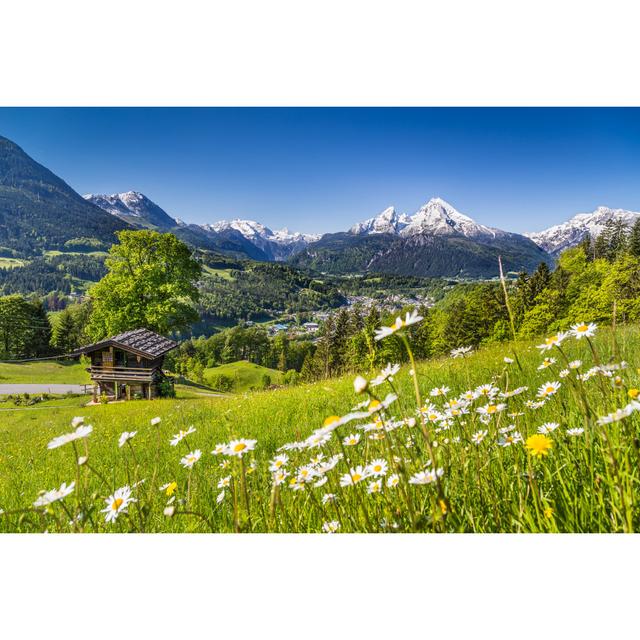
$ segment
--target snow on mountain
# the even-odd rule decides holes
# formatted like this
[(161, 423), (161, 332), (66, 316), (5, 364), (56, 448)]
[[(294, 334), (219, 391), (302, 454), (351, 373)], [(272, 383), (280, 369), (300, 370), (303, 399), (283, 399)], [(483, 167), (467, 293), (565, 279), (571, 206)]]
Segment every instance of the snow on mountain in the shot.
[(240, 219), (223, 220), (210, 224), (201, 225), (204, 229), (218, 233), (223, 233), (231, 230), (239, 233), (245, 238), (264, 251), (270, 259), (280, 261), (302, 250), (310, 243), (318, 240), (321, 236), (314, 234), (305, 234), (297, 232), (291, 232), (286, 228), (275, 231), (256, 221)]
[(383, 233), (390, 233), (406, 237), (419, 234), (448, 235), (458, 233), (470, 238), (485, 237), (490, 237), (494, 238), (504, 232), (477, 223), (469, 217), (459, 212), (448, 203), (440, 198), (432, 198), (415, 213), (411, 216), (397, 213), (394, 207), (389, 207), (377, 216), (364, 221), (355, 225), (350, 229), (350, 233), (357, 235)]
[(398, 214), (394, 207), (388, 207), (378, 215), (356, 224), (349, 231), (354, 235), (370, 234), (387, 233), (396, 234), (408, 224), (411, 219), (405, 214)]
[(477, 223), (471, 218), (459, 212), (448, 203), (440, 198), (432, 198), (411, 217), (410, 221), (400, 233), (404, 236), (409, 236), (426, 233), (437, 235), (447, 235), (458, 233), (471, 238), (483, 236), (495, 237), (503, 232)]
[(588, 232), (595, 239), (602, 231), (609, 220), (620, 220), (630, 227), (640, 218), (640, 213), (621, 209), (612, 209), (601, 205), (591, 213), (579, 213), (566, 222), (553, 226), (543, 231), (524, 234), (549, 253), (553, 255), (557, 255), (566, 249), (575, 246), (580, 243)]
[(171, 228), (177, 225), (176, 221), (157, 205), (140, 192), (133, 191), (109, 195), (101, 194), (87, 194), (82, 197), (106, 211), (128, 222), (138, 225), (150, 225), (161, 228)]

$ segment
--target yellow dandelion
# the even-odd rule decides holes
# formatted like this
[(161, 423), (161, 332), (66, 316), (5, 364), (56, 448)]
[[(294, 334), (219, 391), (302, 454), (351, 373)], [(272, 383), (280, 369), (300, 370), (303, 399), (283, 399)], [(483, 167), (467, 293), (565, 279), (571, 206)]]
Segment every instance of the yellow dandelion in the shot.
[(552, 447), (552, 440), (543, 434), (535, 434), (526, 439), (526, 447), (531, 455), (535, 457), (540, 457), (548, 455), (549, 451)]
[(636, 388), (632, 388), (628, 390), (628, 396), (632, 399), (637, 399), (640, 394), (640, 390)]

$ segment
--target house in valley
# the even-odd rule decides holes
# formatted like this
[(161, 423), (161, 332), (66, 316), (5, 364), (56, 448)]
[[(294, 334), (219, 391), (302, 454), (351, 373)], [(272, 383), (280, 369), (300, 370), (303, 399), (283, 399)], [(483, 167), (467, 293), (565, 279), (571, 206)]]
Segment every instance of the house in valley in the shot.
[(178, 346), (176, 342), (147, 329), (135, 329), (83, 347), (70, 354), (75, 357), (86, 355), (91, 359), (91, 366), (87, 369), (93, 383), (93, 398), (96, 402), (103, 394), (110, 400), (141, 398), (151, 399), (159, 395), (159, 386), (167, 379), (162, 369), (165, 354)]

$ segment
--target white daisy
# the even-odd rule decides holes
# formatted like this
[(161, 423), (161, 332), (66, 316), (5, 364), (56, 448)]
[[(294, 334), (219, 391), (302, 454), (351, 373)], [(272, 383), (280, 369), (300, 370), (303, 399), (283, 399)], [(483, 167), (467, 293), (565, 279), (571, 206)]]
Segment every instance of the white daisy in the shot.
[(121, 513), (126, 513), (128, 508), (129, 504), (137, 500), (131, 496), (131, 490), (129, 486), (125, 486), (118, 489), (110, 496), (105, 500), (106, 504), (106, 508), (100, 511), (106, 514), (105, 519), (106, 522), (115, 522), (118, 517)]
[(545, 423), (539, 427), (538, 428), (538, 433), (546, 435), (551, 433), (556, 430), (559, 426), (559, 424), (554, 422), (547, 422), (549, 423)]
[(450, 356), (455, 359), (458, 358), (463, 358), (474, 350), (472, 346), (467, 346), (465, 347), (461, 347), (454, 349), (450, 351)]
[(55, 502), (63, 499), (74, 491), (75, 484), (75, 480), (68, 485), (63, 482), (59, 489), (55, 489), (42, 493), (33, 504), (36, 507), (43, 507)]
[(121, 434), (119, 438), (118, 443), (119, 448), (121, 448), (130, 440), (137, 434), (137, 431), (128, 432), (126, 431)]
[(231, 456), (242, 457), (246, 453), (254, 449), (257, 442), (257, 440), (245, 439), (240, 439), (236, 440), (233, 440), (229, 443), (224, 451), (225, 455)]
[(471, 440), (477, 445), (479, 445), (484, 439), (487, 436), (488, 432), (487, 430), (480, 430), (473, 434)]
[(393, 377), (399, 372), (400, 368), (399, 364), (393, 364), (388, 363), (386, 367), (382, 369), (380, 373), (377, 377), (370, 381), (371, 386), (377, 386), (383, 383), (388, 380), (393, 382)]
[(343, 439), (343, 445), (346, 446), (354, 446), (358, 444), (360, 441), (361, 437), (362, 436), (358, 433), (354, 434), (351, 434), (347, 436)]
[(196, 431), (196, 427), (191, 426), (186, 430), (180, 430), (178, 434), (174, 434), (173, 438), (170, 442), (170, 446), (176, 446), (180, 442), (186, 437)]
[(553, 395), (561, 388), (561, 383), (556, 381), (549, 381), (540, 386), (537, 393), (537, 397), (541, 398), (545, 398)]
[(337, 532), (340, 528), (340, 523), (337, 521), (329, 521), (323, 523), (322, 528), (323, 532), (328, 533), (333, 533)]
[(76, 440), (88, 437), (94, 428), (90, 425), (84, 425), (82, 424), (77, 427), (75, 431), (70, 433), (59, 436), (52, 439), (47, 446), (48, 449), (54, 449)]
[(566, 433), (570, 436), (575, 437), (582, 435), (584, 432), (584, 428), (569, 428), (571, 429), (567, 429)]
[(387, 461), (383, 459), (376, 459), (367, 465), (366, 470), (367, 474), (374, 477), (378, 477), (386, 475), (388, 467)]
[(435, 471), (428, 469), (424, 471), (413, 474), (409, 480), (409, 484), (420, 485), (429, 484), (435, 482), (437, 478), (442, 476), (444, 472), (442, 468), (439, 468)]
[(597, 326), (595, 323), (587, 323), (581, 322), (571, 326), (571, 334), (578, 339), (585, 337), (592, 337), (595, 333)]
[(186, 468), (191, 469), (200, 458), (202, 454), (201, 450), (198, 449), (189, 453), (180, 460), (181, 464)]
[(424, 317), (418, 315), (417, 311), (409, 312), (407, 312), (404, 320), (398, 316), (393, 324), (388, 327), (385, 326), (375, 330), (374, 340), (378, 341), (386, 337), (391, 335), (404, 328), (420, 322)]
[(354, 485), (364, 480), (367, 476), (366, 470), (360, 465), (359, 465), (354, 468), (351, 468), (349, 473), (343, 475), (340, 479), (340, 486), (343, 487)]

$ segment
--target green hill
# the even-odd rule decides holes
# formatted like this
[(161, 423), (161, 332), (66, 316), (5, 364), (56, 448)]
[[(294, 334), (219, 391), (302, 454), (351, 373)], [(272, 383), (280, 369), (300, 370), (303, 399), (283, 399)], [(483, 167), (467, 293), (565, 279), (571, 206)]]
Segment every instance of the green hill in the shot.
[(45, 361), (41, 362), (13, 363), (0, 363), (0, 383), (5, 384), (31, 383), (54, 384), (90, 384), (90, 378), (86, 370), (86, 365), (76, 361), (61, 362), (55, 361)]
[[(250, 390), (259, 390), (271, 384), (283, 384), (283, 372), (265, 367), (246, 361), (239, 361), (205, 369), (204, 374), (205, 382), (214, 389), (222, 391), (244, 392)], [(231, 386), (227, 388), (223, 378), (229, 379)], [(267, 376), (270, 381), (267, 383)]]

